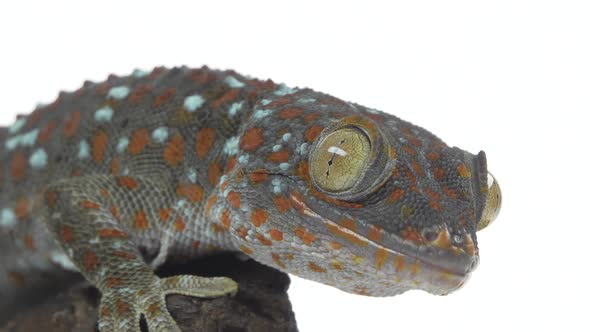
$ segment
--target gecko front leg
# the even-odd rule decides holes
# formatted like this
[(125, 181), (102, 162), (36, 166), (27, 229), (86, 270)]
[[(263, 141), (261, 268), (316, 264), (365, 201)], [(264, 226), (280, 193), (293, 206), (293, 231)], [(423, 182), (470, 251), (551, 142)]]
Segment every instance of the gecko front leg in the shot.
[(46, 189), (44, 204), (48, 226), (65, 251), (83, 275), (101, 291), (102, 295), (99, 311), (99, 330), (103, 332), (126, 331), (140, 332), (140, 319), (143, 314), (150, 331), (181, 331), (166, 308), (165, 297), (169, 292), (200, 297), (216, 297), (237, 292), (237, 284), (229, 278), (205, 278), (187, 275), (159, 278), (144, 261), (138, 248), (141, 239), (156, 243), (166, 230), (166, 219), (156, 224), (151, 216), (157, 215), (157, 211), (169, 202), (175, 193), (162, 181), (140, 178), (93, 175), (53, 183)]

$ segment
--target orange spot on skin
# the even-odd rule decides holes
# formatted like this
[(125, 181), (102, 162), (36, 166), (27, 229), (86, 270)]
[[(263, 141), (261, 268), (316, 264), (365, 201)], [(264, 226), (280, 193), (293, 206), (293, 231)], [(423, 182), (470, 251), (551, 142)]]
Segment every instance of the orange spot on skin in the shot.
[(423, 177), (425, 174), (422, 168), (418, 162), (414, 161), (412, 161), (411, 164), (412, 168), (418, 177)]
[(211, 104), (213, 108), (218, 108), (224, 104), (228, 103), (234, 100), (239, 94), (240, 89), (231, 89), (225, 93), (219, 98), (213, 101)]
[(17, 218), (22, 220), (23, 219), (27, 217), (29, 213), (29, 203), (27, 199), (25, 198), (22, 198), (18, 199), (15, 205), (14, 211)]
[(327, 270), (313, 262), (309, 262), (309, 268), (314, 272), (321, 273), (325, 273), (326, 271)]
[(162, 223), (166, 223), (169, 219), (171, 215), (172, 211), (172, 209), (168, 208), (161, 208), (163, 209), (159, 209), (158, 212), (159, 219)]
[(275, 253), (271, 253), (271, 256), (274, 262), (280, 267), (284, 269), (286, 268), (286, 267), (282, 261), (279, 255)]
[(159, 107), (165, 104), (173, 98), (176, 93), (176, 89), (174, 88), (169, 88), (165, 90), (161, 93), (161, 94), (157, 96), (154, 102), (154, 107)]
[(276, 229), (271, 229), (269, 232), (270, 237), (274, 240), (277, 241), (282, 241), (283, 239), (283, 234), (280, 230)]
[(26, 234), (28, 235), (25, 235), (23, 241), (25, 245), (26, 248), (32, 251), (35, 251), (36, 249), (33, 238), (30, 234)]
[(400, 232), (400, 235), (403, 239), (411, 241), (417, 244), (422, 244), (426, 243), (426, 241), (419, 231), (418, 232), (410, 228), (406, 229), (405, 229)]
[(55, 121), (51, 121), (45, 125), (40, 131), (38, 137), (38, 142), (41, 143), (46, 143), (49, 139), (57, 126), (56, 122)]
[(437, 193), (429, 189), (425, 189), (425, 193), (430, 197), (429, 204), (431, 207), (432, 208), (438, 211), (442, 208), (439, 201), (440, 199), (440, 194)]
[(191, 245), (193, 247), (191, 248), (198, 249), (200, 246), (200, 241), (193, 241)]
[(206, 215), (209, 216), (211, 211), (211, 209), (215, 203), (217, 199), (217, 195), (211, 195), (207, 201), (205, 212)]
[(228, 172), (228, 173), (233, 170), (233, 169), (237, 163), (237, 158), (235, 157), (233, 157), (229, 159), (226, 166), (226, 172)]
[(328, 231), (334, 235), (342, 238), (353, 244), (361, 246), (367, 246), (368, 242), (367, 241), (356, 234), (351, 232), (346, 228), (337, 225), (329, 224), (327, 226)]
[(180, 217), (181, 216), (177, 217), (174, 224), (174, 228), (176, 232), (182, 232), (185, 230), (186, 226), (186, 225), (182, 218)]
[(385, 263), (389, 255), (389, 252), (383, 248), (377, 248), (375, 255), (375, 265), (377, 270), (380, 270)]
[(96, 210), (100, 208), (100, 205), (97, 203), (88, 200), (84, 200), (80, 202), (80, 205), (85, 208), (90, 209), (94, 209)]
[(295, 191), (292, 191), (290, 198), (291, 203), (292, 201), (292, 205), (300, 214), (304, 214), (304, 211), (308, 208), (304, 201), (303, 197), (299, 192)]
[(271, 153), (268, 158), (269, 161), (277, 163), (287, 162), (289, 159), (289, 152), (285, 149), (279, 151)]
[(304, 161), (303, 161), (299, 163), (296, 170), (296, 175), (308, 181), (310, 180), (309, 169), (308, 163)]
[(130, 305), (127, 303), (121, 300), (117, 300), (115, 304), (115, 306), (116, 310), (119, 315), (123, 315), (130, 311)]
[(94, 136), (92, 140), (92, 155), (95, 162), (100, 163), (104, 160), (106, 150), (108, 141), (108, 137), (107, 133), (100, 129)]
[(314, 113), (310, 113), (304, 116), (304, 121), (305, 123), (309, 123), (315, 121), (320, 115), (320, 113), (318, 112), (312, 112)]
[(245, 151), (251, 151), (255, 150), (262, 145), (264, 140), (263, 133), (263, 128), (249, 128), (244, 134), (241, 138), (240, 143), (240, 148)]
[(106, 238), (118, 238), (123, 239), (128, 237), (128, 234), (120, 230), (111, 228), (102, 228), (104, 229), (99, 229), (98, 232), (99, 237)]
[(347, 218), (343, 218), (345, 219), (340, 220), (339, 224), (343, 227), (352, 231), (356, 233), (357, 231), (357, 227), (356, 223), (353, 219)]
[(53, 191), (47, 191), (45, 194), (45, 201), (48, 207), (53, 208), (56, 204), (58, 199), (58, 195), (57, 192)]
[(61, 240), (61, 242), (65, 244), (67, 243), (71, 243), (73, 239), (73, 230), (71, 227), (67, 226), (62, 226), (60, 229), (59, 236)]
[(368, 238), (371, 242), (372, 241), (376, 243), (380, 243), (382, 241), (383, 233), (383, 229), (378, 226), (369, 225)]
[(122, 279), (115, 277), (108, 277), (106, 281), (106, 287), (109, 288), (113, 288), (119, 286), (123, 283)]
[(402, 149), (403, 150), (408, 154), (411, 156), (415, 156), (416, 155), (416, 151), (411, 147), (406, 145), (407, 146), (403, 146)]
[(396, 272), (400, 272), (404, 270), (405, 266), (405, 260), (404, 256), (400, 255), (396, 255), (393, 260), (393, 264)]
[(304, 110), (299, 108), (289, 108), (284, 110), (279, 113), (279, 118), (283, 119), (284, 120), (290, 120), (299, 117), (304, 114)]
[(334, 241), (333, 240), (330, 244), (330, 247), (335, 250), (341, 249), (343, 245), (341, 243)]
[(273, 201), (277, 208), (280, 213), (284, 213), (289, 209), (291, 208), (291, 204), (289, 200), (284, 196), (283, 195), (280, 195), (273, 197)]
[(252, 223), (255, 227), (259, 227), (264, 223), (267, 221), (268, 216), (268, 212), (262, 209), (260, 209), (256, 208), (252, 214), (251, 219)]
[(403, 196), (405, 192), (404, 190), (400, 188), (396, 188), (390, 195), (388, 199), (389, 204), (390, 203), (393, 203), (401, 199)]
[(213, 162), (209, 164), (208, 169), (208, 179), (210, 183), (212, 186), (216, 186), (218, 183), (221, 176), (221, 167), (219, 163), (220, 162)]
[(76, 133), (79, 127), (81, 117), (81, 113), (80, 111), (76, 111), (72, 113), (65, 119), (64, 128), (64, 134), (66, 138), (68, 138), (73, 137)]
[(24, 155), (22, 151), (17, 151), (16, 153), (15, 151), (11, 164), (11, 175), (13, 180), (16, 181), (22, 180), (24, 178), (26, 170), (26, 166), (27, 162)]
[(253, 184), (259, 184), (266, 181), (268, 179), (268, 175), (265, 170), (256, 170), (251, 173), (248, 176), (250, 180)]
[(95, 270), (97, 266), (98, 259), (96, 253), (92, 252), (85, 252), (82, 259), (82, 263), (86, 270), (89, 271)]
[(440, 159), (440, 156), (438, 152), (430, 151), (426, 156), (429, 160), (434, 161), (436, 161)]
[(261, 234), (260, 233), (256, 233), (256, 237), (261, 244), (268, 246), (272, 246), (272, 241), (271, 241), (266, 238)]
[(128, 101), (133, 104), (136, 104), (140, 102), (145, 97), (147, 93), (151, 91), (151, 86), (147, 84), (141, 84), (136, 87), (129, 96)]
[(240, 245), (239, 249), (243, 252), (248, 255), (252, 255), (253, 254), (253, 250), (245, 246), (241, 245)]
[(119, 222), (121, 221), (121, 217), (117, 208), (117, 207), (114, 206), (110, 208), (111, 213), (117, 222)]
[(454, 190), (449, 188), (448, 186), (444, 186), (442, 189), (445, 194), (446, 195), (451, 198), (456, 199), (458, 198), (458, 194)]
[(199, 159), (204, 158), (211, 149), (215, 141), (215, 130), (212, 128), (202, 128), (196, 135), (196, 141), (195, 145), (196, 153)]
[(343, 265), (342, 262), (338, 261), (332, 261), (330, 265), (330, 266), (335, 270), (341, 271), (343, 269)]
[(137, 258), (137, 256), (131, 253), (123, 251), (121, 251), (115, 250), (117, 251), (113, 251), (113, 255), (117, 257), (126, 259), (127, 260), (133, 260)]
[(203, 196), (203, 189), (197, 184), (182, 184), (177, 187), (176, 192), (179, 196), (186, 198), (191, 202), (199, 202), (202, 200)]
[(303, 243), (307, 245), (311, 245), (314, 240), (315, 242), (316, 238), (313, 234), (312, 234), (306, 230), (302, 227), (299, 227), (295, 229), (295, 235), (300, 238), (303, 242)]
[(241, 200), (240, 196), (237, 192), (233, 191), (230, 191), (227, 196), (227, 199), (232, 207), (237, 209), (238, 207), (239, 209), (240, 205)]
[(422, 146), (422, 142), (419, 139), (412, 135), (408, 137), (408, 140), (413, 146), (417, 147), (421, 147)]
[(138, 230), (144, 230), (148, 229), (149, 226), (148, 221), (146, 214), (142, 209), (135, 214), (134, 221), (134, 227)]
[(228, 231), (231, 225), (230, 211), (228, 209), (224, 209), (221, 216), (221, 222), (223, 226)]
[(132, 133), (130, 141), (128, 147), (128, 152), (133, 155), (136, 155), (142, 152), (145, 148), (149, 141), (149, 131), (144, 128), (140, 128), (142, 129), (137, 129)]
[(161, 311), (159, 307), (158, 303), (153, 303), (148, 307), (147, 312), (150, 315), (148, 316), (154, 317), (161, 314)]
[(164, 150), (164, 159), (169, 166), (174, 167), (178, 166), (182, 161), (184, 157), (184, 140), (180, 134), (175, 134), (166, 144)]
[(131, 177), (127, 176), (121, 176), (116, 178), (116, 183), (121, 187), (125, 188), (129, 190), (133, 190), (137, 188), (138, 184), (136, 180)]
[(304, 135), (307, 141), (310, 142), (314, 141), (317, 138), (324, 128), (321, 126), (316, 125), (312, 125), (305, 131)]
[(440, 181), (444, 178), (444, 170), (442, 168), (438, 167), (437, 167), (433, 169), (433, 175), (435, 179), (435, 180)]
[(105, 306), (100, 309), (100, 317), (106, 318), (111, 316), (111, 312), (110, 308)]
[(467, 166), (463, 163), (462, 163), (457, 166), (457, 171), (461, 177), (465, 178), (469, 178), (471, 177), (471, 173)]
[(19, 272), (9, 271), (8, 274), (9, 277), (12, 281), (17, 287), (21, 287), (25, 285), (26, 281), (25, 276)]
[(110, 172), (115, 175), (119, 173), (120, 168), (120, 164), (119, 159), (120, 158), (116, 157), (112, 159), (110, 166)]
[(110, 198), (111, 196), (107, 189), (103, 188), (99, 190), (100, 194), (103, 198)]
[(409, 270), (412, 275), (417, 275), (420, 271), (420, 263), (418, 261), (414, 261), (413, 263), (409, 265)]

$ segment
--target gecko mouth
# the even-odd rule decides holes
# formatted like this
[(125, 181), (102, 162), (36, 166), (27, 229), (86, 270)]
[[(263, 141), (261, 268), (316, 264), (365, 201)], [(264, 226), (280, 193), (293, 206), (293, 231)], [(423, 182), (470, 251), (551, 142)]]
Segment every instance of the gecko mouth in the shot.
[[(371, 251), (362, 252), (362, 256), (376, 257), (381, 254), (389, 260), (382, 265), (387, 267), (378, 272), (385, 272), (386, 278), (394, 280), (401, 280), (406, 283), (407, 288), (418, 288), (433, 294), (444, 295), (458, 289), (468, 280), (471, 273), (477, 266), (479, 261), (479, 256), (474, 246), (470, 253), (460, 251), (453, 247), (441, 248), (430, 245), (417, 246), (413, 243), (402, 239), (395, 235), (384, 233), (383, 239), (378, 243), (318, 214), (305, 203), (301, 196), (290, 193), (289, 199), (297, 209), (307, 217), (317, 221), (316, 223), (324, 225), (331, 234), (337, 234), (345, 239), (350, 243), (365, 243), (374, 254), (367, 254)], [(299, 183), (296, 179), (286, 174), (266, 172), (266, 175), (278, 176), (290, 182)], [(441, 239), (435, 239), (434, 243), (441, 242)], [(362, 274), (364, 271), (356, 271)], [(387, 296), (384, 292), (381, 296)], [(258, 172), (247, 172), (251, 174)]]
[[(302, 212), (308, 217), (312, 218), (323, 224), (334, 234), (347, 239), (353, 243), (365, 243), (376, 251), (376, 256), (389, 257), (393, 260), (393, 268), (402, 279), (412, 280), (416, 284), (422, 283), (421, 288), (436, 294), (445, 294), (458, 288), (467, 280), (471, 272), (478, 266), (479, 258), (477, 252), (470, 253), (462, 252), (458, 248), (450, 246), (446, 248), (437, 248), (433, 245), (418, 246), (393, 236), (389, 241), (385, 240), (381, 243), (377, 243), (316, 213), (297, 197), (291, 194), (291, 200), (300, 207)], [(432, 241), (437, 244), (440, 239)], [(407, 268), (401, 268), (403, 264)], [(441, 234), (445, 234), (442, 230)]]

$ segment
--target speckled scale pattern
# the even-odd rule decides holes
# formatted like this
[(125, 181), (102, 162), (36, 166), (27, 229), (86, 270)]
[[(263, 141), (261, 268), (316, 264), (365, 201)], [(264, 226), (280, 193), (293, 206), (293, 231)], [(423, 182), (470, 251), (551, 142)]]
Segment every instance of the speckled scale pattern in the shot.
[[(102, 83), (86, 82), (82, 88), (72, 93), (60, 93), (57, 100), (17, 119), (11, 127), (1, 129), (0, 209), (0, 307), (4, 320), (11, 312), (40, 299), (30, 290), (48, 288), (52, 281), (64, 279), (65, 269), (79, 272), (103, 292), (99, 322), (100, 331), (138, 331), (138, 316), (143, 313), (151, 331), (178, 329), (163, 304), (164, 295), (171, 292), (207, 297), (233, 293), (237, 289), (232, 280), (182, 276), (160, 280), (151, 271), (165, 261), (186, 259), (214, 251), (240, 251), (256, 260), (282, 270), (357, 294), (377, 296), (395, 295), (410, 289), (422, 289), (435, 294), (446, 294), (460, 287), (479, 260), (475, 230), (485, 199), (486, 164), (483, 152), (476, 155), (448, 146), (428, 131), (388, 114), (308, 89), (301, 89), (245, 77), (235, 72), (185, 68), (157, 68), (150, 72), (137, 70), (128, 76), (111, 76)], [(343, 127), (360, 129), (371, 141), (371, 160), (360, 181), (365, 190), (343, 194), (325, 192), (316, 185), (309, 171), (311, 156), (325, 136)]]

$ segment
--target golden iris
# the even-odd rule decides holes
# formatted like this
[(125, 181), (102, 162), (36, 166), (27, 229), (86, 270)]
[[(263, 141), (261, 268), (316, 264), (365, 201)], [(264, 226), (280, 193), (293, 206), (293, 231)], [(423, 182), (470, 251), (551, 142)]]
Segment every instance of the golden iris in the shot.
[(333, 193), (341, 193), (350, 190), (362, 177), (370, 161), (371, 151), (371, 144), (367, 136), (359, 130), (354, 128), (347, 127), (335, 131), (326, 136), (318, 145), (313, 154), (311, 160), (311, 175), (318, 186), (325, 191)]

